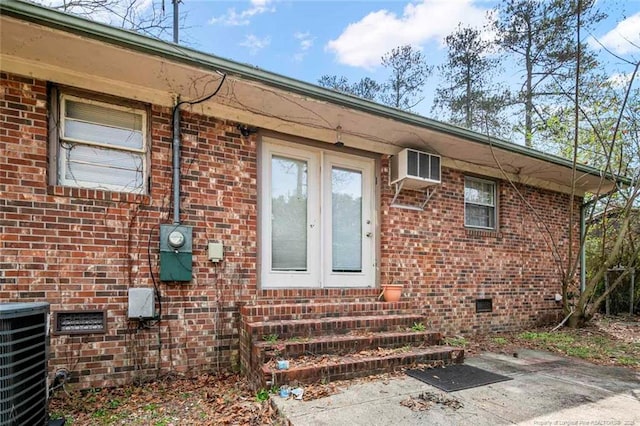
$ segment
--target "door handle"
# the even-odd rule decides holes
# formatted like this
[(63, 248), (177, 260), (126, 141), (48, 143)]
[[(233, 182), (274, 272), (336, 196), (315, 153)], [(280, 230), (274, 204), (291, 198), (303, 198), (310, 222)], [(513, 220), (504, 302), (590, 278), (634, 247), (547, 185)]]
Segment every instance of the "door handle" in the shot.
[(371, 232), (367, 232), (365, 235), (365, 236), (370, 238), (371, 236), (372, 238), (372, 234)]

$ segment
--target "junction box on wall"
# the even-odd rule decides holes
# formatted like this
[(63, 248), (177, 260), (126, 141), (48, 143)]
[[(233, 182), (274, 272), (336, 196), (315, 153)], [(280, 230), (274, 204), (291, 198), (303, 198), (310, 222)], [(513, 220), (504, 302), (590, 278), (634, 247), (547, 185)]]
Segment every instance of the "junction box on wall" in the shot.
[(150, 319), (155, 317), (155, 294), (153, 288), (129, 288), (128, 293), (128, 319), (138, 319), (143, 320)]

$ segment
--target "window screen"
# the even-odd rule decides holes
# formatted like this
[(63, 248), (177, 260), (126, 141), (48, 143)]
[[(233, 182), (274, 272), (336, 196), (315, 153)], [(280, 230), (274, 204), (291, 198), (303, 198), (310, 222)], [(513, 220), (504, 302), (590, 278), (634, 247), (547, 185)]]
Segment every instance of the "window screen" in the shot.
[(104, 103), (62, 94), (59, 99), (60, 118), (58, 156), (58, 183), (62, 185), (89, 188), (94, 188), (126, 192), (144, 193), (147, 170), (146, 147), (147, 143), (146, 126), (146, 110), (131, 108), (120, 105)]

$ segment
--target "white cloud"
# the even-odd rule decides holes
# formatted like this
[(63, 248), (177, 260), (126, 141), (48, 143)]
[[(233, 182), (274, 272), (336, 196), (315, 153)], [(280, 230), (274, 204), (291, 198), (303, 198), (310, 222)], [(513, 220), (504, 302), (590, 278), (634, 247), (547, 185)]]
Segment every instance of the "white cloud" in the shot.
[(312, 38), (309, 32), (302, 33), (298, 32), (294, 33), (294, 38), (299, 41), (300, 45), (300, 50), (305, 51), (312, 47), (314, 39), (315, 38)]
[[(615, 28), (610, 31), (599, 39), (600, 44), (616, 53), (621, 55), (631, 53), (636, 53), (640, 52), (640, 12), (635, 14), (618, 23)], [(597, 42), (592, 40), (590, 44), (595, 47), (600, 47)]]
[(251, 55), (255, 55), (258, 51), (263, 49), (269, 46), (271, 41), (271, 38), (267, 36), (267, 37), (260, 38), (252, 34), (250, 34), (245, 36), (244, 42), (239, 43), (240, 46), (248, 48)]
[(245, 26), (250, 24), (252, 17), (268, 12), (274, 12), (276, 8), (269, 5), (274, 0), (250, 0), (251, 7), (240, 12), (237, 12), (235, 8), (229, 8), (226, 13), (220, 16), (215, 16), (208, 20), (208, 24), (218, 24), (218, 23), (229, 26)]
[(326, 43), (325, 50), (335, 53), (338, 62), (352, 66), (371, 69), (379, 65), (381, 56), (395, 47), (408, 44), (416, 46), (434, 40), (442, 43), (443, 39), (455, 29), (459, 23), (479, 28), (485, 23), (487, 10), (475, 6), (472, 0), (423, 0), (417, 3), (410, 3), (405, 6), (402, 16), (398, 16), (394, 13), (384, 10), (373, 11), (357, 22), (349, 24), (339, 37)]
[(309, 50), (313, 45), (315, 38), (311, 36), (310, 32), (301, 33), (303, 32), (296, 32), (293, 36), (297, 41), (299, 43), (298, 50), (292, 57), (294, 62), (302, 62), (306, 56)]

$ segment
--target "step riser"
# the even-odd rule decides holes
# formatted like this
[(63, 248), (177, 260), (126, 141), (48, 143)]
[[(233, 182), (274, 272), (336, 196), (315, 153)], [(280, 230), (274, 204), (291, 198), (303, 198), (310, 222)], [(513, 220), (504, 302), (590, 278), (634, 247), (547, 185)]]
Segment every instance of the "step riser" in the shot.
[(303, 355), (314, 354), (341, 355), (357, 352), (373, 348), (397, 348), (405, 346), (428, 346), (440, 344), (441, 336), (439, 333), (416, 333), (406, 334), (407, 333), (390, 336), (351, 336), (347, 340), (341, 336), (333, 340), (329, 340), (320, 342), (283, 342), (278, 345), (265, 345), (261, 344), (254, 346), (254, 352), (256, 359), (265, 362), (273, 358), (289, 359), (298, 357)]
[(409, 329), (416, 323), (422, 322), (423, 318), (417, 315), (415, 316), (366, 318), (359, 319), (349, 318), (337, 318), (329, 320), (319, 321), (312, 321), (304, 323), (287, 322), (259, 324), (248, 324), (248, 330), (255, 343), (261, 341), (267, 336), (276, 336), (281, 340), (291, 339), (296, 337), (303, 338), (332, 335), (343, 335), (350, 332), (365, 331), (375, 332), (386, 331), (397, 331)]
[(263, 369), (263, 377), (262, 387), (287, 385), (295, 382), (308, 384), (320, 382), (330, 382), (338, 380), (347, 380), (370, 375), (396, 371), (417, 364), (445, 365), (462, 362), (462, 354), (456, 351), (445, 351), (435, 353), (419, 355), (401, 355), (357, 362), (347, 362), (338, 365), (322, 366), (313, 366), (288, 370), (271, 371), (266, 368)]
[(315, 319), (331, 318), (347, 316), (367, 316), (403, 314), (412, 311), (412, 307), (409, 302), (383, 303), (385, 302), (367, 302), (365, 303), (319, 304), (291, 304), (273, 305), (251, 306), (243, 307), (241, 311), (242, 315), (246, 322), (258, 322), (288, 320)]

